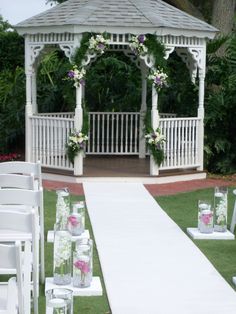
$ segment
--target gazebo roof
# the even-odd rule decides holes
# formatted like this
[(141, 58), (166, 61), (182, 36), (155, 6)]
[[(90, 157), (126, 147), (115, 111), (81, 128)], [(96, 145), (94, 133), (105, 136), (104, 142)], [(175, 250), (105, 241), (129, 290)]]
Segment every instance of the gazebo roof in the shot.
[(217, 29), (206, 23), (160, 0), (70, 0), (67, 1), (31, 18), (17, 24), (16, 27), (19, 33), (23, 34), (28, 33), (35, 32), (36, 28), (44, 32), (49, 30), (58, 32), (63, 26), (64, 31), (74, 32), (95, 31), (107, 31), (114, 30), (122, 32), (138, 33), (145, 32), (155, 32), (160, 35), (172, 34), (177, 35), (185, 35), (190, 36), (202, 34), (199, 36), (213, 38)]

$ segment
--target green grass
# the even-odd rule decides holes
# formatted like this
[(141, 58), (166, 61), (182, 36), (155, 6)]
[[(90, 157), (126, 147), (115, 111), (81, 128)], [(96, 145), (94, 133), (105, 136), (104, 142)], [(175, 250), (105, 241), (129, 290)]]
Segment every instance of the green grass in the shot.
[[(213, 195), (214, 191), (212, 188), (185, 193), (180, 193), (176, 195), (169, 196), (155, 197), (158, 203), (166, 212), (180, 227), (186, 234), (186, 227), (197, 227), (197, 203), (199, 199), (204, 199), (213, 201)], [(234, 287), (232, 283), (232, 277), (236, 275), (236, 240), (192, 240), (194, 242), (231, 286)], [(229, 197), (228, 216), (228, 227), (229, 229), (234, 205), (235, 197), (232, 192), (232, 188), (230, 188), (228, 196)]]
[[(93, 268), (93, 272), (94, 276), (99, 276), (102, 282), (103, 288), (103, 296), (93, 297), (74, 297), (74, 313), (85, 314), (101, 314), (110, 313), (109, 305), (105, 289), (96, 247), (96, 243), (94, 243)], [(56, 212), (56, 193), (53, 191), (48, 191), (44, 190), (44, 199), (45, 221), (45, 238), (47, 235), (47, 230), (53, 230), (53, 226), (55, 222)], [(53, 277), (53, 243), (45, 243), (45, 265), (46, 277)], [(45, 313), (45, 303), (44, 286), (40, 286), (39, 309), (39, 313), (41, 314)], [(89, 229), (90, 236), (94, 239), (88, 215), (86, 214), (86, 229)], [(75, 196), (71, 196), (71, 201), (82, 200), (85, 198), (83, 197)]]

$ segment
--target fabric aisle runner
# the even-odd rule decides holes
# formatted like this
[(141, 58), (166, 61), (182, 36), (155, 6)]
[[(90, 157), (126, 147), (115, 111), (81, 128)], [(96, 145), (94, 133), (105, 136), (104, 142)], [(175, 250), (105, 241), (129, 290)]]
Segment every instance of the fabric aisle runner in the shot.
[(83, 184), (87, 206), (92, 225), (112, 314), (236, 314), (236, 293), (217, 271), (208, 260), (181, 229), (174, 223), (155, 201), (141, 183), (131, 183), (89, 182)]

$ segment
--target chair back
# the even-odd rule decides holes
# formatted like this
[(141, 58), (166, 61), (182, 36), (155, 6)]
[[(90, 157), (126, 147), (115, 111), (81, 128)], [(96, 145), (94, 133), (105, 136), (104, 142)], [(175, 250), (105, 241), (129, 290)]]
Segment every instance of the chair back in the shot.
[(4, 162), (0, 163), (0, 173), (5, 174), (18, 174), (29, 175), (33, 174), (36, 180), (36, 184), (38, 188), (41, 187), (42, 187), (42, 179), (41, 164), (39, 160), (37, 163), (36, 163), (21, 161), (12, 161), (10, 162)]
[(0, 188), (13, 188), (26, 189), (33, 190), (34, 188), (34, 178), (33, 174), (29, 175), (10, 174), (1, 174), (0, 172)]
[(41, 189), (37, 191), (33, 190), (17, 189), (10, 188), (12, 189), (0, 189), (0, 204), (3, 205), (26, 205), (35, 207), (39, 207), (43, 205), (42, 202), (42, 189)]

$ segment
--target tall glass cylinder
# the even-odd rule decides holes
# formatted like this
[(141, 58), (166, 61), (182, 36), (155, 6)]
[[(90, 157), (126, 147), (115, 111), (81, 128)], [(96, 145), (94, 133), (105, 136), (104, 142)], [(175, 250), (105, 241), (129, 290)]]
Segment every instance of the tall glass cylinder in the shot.
[(59, 189), (55, 192), (57, 193), (56, 212), (56, 223), (58, 223), (64, 226), (68, 225), (67, 224), (67, 220), (70, 213), (70, 196), (69, 192), (67, 188), (61, 188), (63, 189)]
[(71, 282), (71, 267), (72, 269), (71, 260), (71, 251), (72, 247), (71, 234), (68, 230), (67, 228), (61, 228), (61, 224), (56, 224), (54, 227), (54, 283), (58, 285), (63, 285), (70, 284)]
[(212, 233), (214, 229), (213, 226), (213, 212), (212, 207), (210, 202), (203, 200), (199, 200), (198, 203), (198, 228), (201, 233)]
[(46, 313), (49, 314), (73, 314), (73, 291), (69, 289), (59, 288), (56, 288), (46, 291)]
[(90, 239), (82, 239), (76, 242), (76, 250), (73, 254), (73, 285), (76, 287), (81, 287), (79, 288), (88, 287), (91, 285), (93, 273), (93, 241)]
[(72, 204), (72, 213), (69, 215), (68, 220), (68, 228), (70, 231), (72, 235), (76, 236), (80, 235), (84, 232), (85, 228), (85, 205), (83, 201), (79, 202), (76, 202)]
[(227, 230), (227, 218), (228, 198), (228, 191), (227, 187), (217, 187), (215, 188), (214, 201), (215, 213), (214, 230), (218, 232), (226, 232)]

